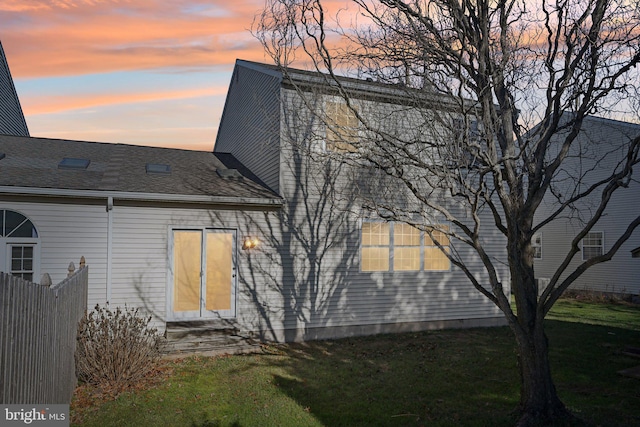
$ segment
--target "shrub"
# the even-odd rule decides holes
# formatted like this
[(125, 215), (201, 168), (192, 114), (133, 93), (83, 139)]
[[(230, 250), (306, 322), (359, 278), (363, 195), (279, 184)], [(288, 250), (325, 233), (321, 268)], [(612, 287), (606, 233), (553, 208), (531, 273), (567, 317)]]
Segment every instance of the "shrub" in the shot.
[(117, 393), (135, 384), (156, 369), (159, 361), (160, 349), (162, 338), (158, 333), (157, 329), (148, 327), (152, 316), (144, 317), (139, 314), (137, 309), (117, 308), (114, 312), (107, 307), (96, 306), (94, 311), (85, 314), (79, 325), (75, 358), (76, 364), (76, 372), (79, 379), (107, 390)]

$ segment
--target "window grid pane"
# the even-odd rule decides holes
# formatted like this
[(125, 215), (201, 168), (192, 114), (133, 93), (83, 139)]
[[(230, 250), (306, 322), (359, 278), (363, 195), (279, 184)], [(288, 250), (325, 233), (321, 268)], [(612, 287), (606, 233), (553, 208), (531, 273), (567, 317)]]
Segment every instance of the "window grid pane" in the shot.
[[(431, 232), (431, 236), (427, 233), (425, 233), (424, 265), (424, 271), (448, 271), (451, 267), (451, 262), (445, 253), (436, 245), (435, 241), (437, 241), (444, 249), (447, 254), (450, 253), (450, 241), (449, 236), (444, 233), (449, 231), (449, 227), (445, 225), (440, 224), (432, 226), (435, 228)], [(443, 231), (435, 230), (436, 228)]]
[(416, 271), (420, 270), (420, 231), (411, 225), (403, 223), (394, 223), (394, 271)]
[(379, 247), (362, 247), (362, 271), (389, 271), (389, 248)]
[(399, 271), (416, 271), (420, 270), (420, 247), (394, 247), (394, 270)]
[[(425, 271), (446, 271), (450, 270), (450, 261), (446, 255), (437, 247), (425, 247), (425, 262), (424, 267)], [(450, 253), (449, 249), (447, 246), (444, 250), (448, 253)]]
[(389, 224), (381, 222), (362, 222), (362, 242), (361, 259), (362, 257), (361, 267), (362, 271), (389, 271), (389, 258), (390, 250), (389, 245), (390, 241)]
[(11, 274), (17, 276), (24, 278), (27, 280), (32, 280), (33, 274), (33, 246), (12, 246), (11, 251)]
[[(425, 246), (437, 246), (434, 241), (434, 239), (438, 241), (441, 245), (446, 247), (450, 245), (449, 237), (443, 232), (435, 229), (431, 231), (432, 238), (429, 233), (425, 232)], [(437, 228), (448, 232), (450, 227), (443, 225), (436, 225)]]
[(408, 224), (400, 223), (395, 223), (394, 226), (394, 244), (397, 246), (420, 246), (420, 231), (414, 227)]
[(380, 222), (364, 222), (362, 225), (362, 242), (363, 246), (389, 246), (389, 224)]

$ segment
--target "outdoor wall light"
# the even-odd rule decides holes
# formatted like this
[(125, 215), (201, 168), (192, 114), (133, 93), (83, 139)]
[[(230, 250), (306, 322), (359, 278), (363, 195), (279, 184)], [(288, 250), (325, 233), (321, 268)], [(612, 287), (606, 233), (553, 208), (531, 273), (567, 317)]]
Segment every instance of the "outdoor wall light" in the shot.
[(253, 249), (257, 247), (258, 246), (260, 242), (258, 238), (256, 237), (252, 237), (248, 236), (244, 238), (244, 239), (242, 247), (243, 250)]

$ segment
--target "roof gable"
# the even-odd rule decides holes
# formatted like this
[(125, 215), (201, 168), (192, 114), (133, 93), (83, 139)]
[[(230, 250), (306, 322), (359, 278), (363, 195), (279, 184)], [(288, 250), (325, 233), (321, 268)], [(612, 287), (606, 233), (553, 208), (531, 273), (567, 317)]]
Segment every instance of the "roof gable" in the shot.
[(0, 41), (0, 134), (4, 134), (20, 136), (29, 136), (29, 132), (27, 126), (21, 106), (15, 88), (4, 51)]

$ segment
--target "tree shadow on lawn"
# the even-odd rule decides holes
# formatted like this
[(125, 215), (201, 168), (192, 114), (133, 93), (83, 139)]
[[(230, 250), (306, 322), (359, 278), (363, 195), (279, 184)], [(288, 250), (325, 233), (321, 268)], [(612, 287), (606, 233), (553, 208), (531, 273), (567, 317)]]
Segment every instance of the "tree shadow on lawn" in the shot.
[[(489, 328), (386, 335), (270, 346), (267, 351), (276, 357), (266, 362), (280, 368), (274, 376), (275, 385), (326, 426), (484, 426), (512, 426), (516, 418), (514, 411), (519, 401), (519, 383), (515, 350), (512, 334), (508, 328)], [(639, 340), (640, 332), (622, 329), (558, 321), (548, 321), (548, 333), (551, 343), (551, 355), (554, 377), (562, 399), (579, 417), (597, 425), (612, 426), (640, 424), (640, 409), (637, 404), (640, 388), (640, 381), (619, 376), (616, 372), (635, 362), (621, 353), (621, 349)]]
[(481, 424), (492, 425), (497, 419), (505, 425), (514, 424), (510, 412), (518, 402), (516, 360), (509, 330), (505, 328), (495, 328), (384, 335), (329, 341), (320, 341), (271, 347), (271, 351), (287, 357), (275, 358), (285, 374), (275, 376), (275, 383), (287, 394), (327, 426), (441, 426), (459, 425), (466, 420), (475, 419)]

